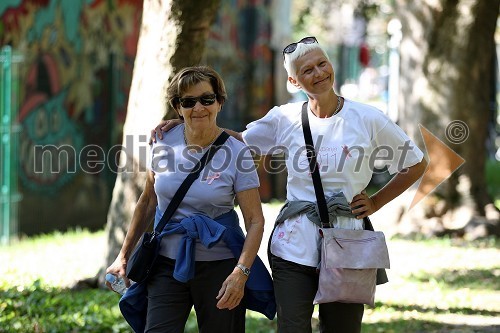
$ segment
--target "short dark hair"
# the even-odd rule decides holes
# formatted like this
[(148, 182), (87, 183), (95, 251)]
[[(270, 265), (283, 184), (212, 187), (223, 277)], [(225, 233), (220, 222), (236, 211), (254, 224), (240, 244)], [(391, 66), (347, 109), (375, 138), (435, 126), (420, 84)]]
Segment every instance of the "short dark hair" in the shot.
[(208, 66), (193, 66), (189, 67), (186, 67), (179, 71), (172, 79), (166, 91), (167, 95), (167, 99), (176, 112), (180, 106), (179, 98), (191, 87), (201, 82), (209, 82), (211, 85), (218, 101), (222, 106), (227, 98), (227, 95), (224, 83), (220, 75), (215, 70)]

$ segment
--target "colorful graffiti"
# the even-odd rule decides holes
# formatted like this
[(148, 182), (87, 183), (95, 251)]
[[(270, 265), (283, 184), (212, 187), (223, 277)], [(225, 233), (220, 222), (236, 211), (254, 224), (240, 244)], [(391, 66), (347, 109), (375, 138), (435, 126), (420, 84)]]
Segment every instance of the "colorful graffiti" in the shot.
[[(77, 171), (77, 153), (83, 148), (83, 136), (79, 132), (75, 123), (68, 116), (63, 104), (68, 91), (62, 91), (47, 100), (45, 95), (41, 94), (33, 97), (37, 102), (35, 107), (20, 116), (20, 120), (24, 125), (24, 131), (22, 137), (20, 151), (20, 160), (23, 161), (20, 175), (23, 182), (29, 189), (35, 191), (45, 188), (45, 193), (56, 190), (73, 178)], [(42, 154), (43, 150), (35, 149), (38, 147), (52, 147), (57, 148), (48, 150), (46, 154)]]
[(243, 129), (248, 122), (265, 114), (272, 107), (273, 75), (273, 60), (270, 45), (270, 14), (271, 0), (254, 0), (250, 1), (232, 0), (223, 1), (216, 21), (211, 30), (204, 58), (205, 62), (215, 67), (224, 78), (228, 92), (228, 99), (220, 116), (221, 120), (226, 126), (236, 129)]
[[(0, 0), (0, 46), (9, 45), (24, 58), (19, 67), (19, 113), (17, 119), (21, 126), (19, 174), (23, 199), (20, 205), (20, 224), (25, 232), (31, 223), (32, 232), (39, 232), (42, 224), (46, 228), (90, 221), (101, 227), (104, 222), (116, 174), (107, 170), (95, 174), (83, 173), (77, 164), (78, 153), (87, 145), (96, 145), (107, 151), (122, 141), (121, 129), (125, 120), (128, 97), (140, 28), (143, 0)], [(222, 0), (217, 21), (212, 28), (203, 61), (219, 70), (225, 80), (229, 98), (221, 117), (222, 125), (239, 130), (252, 119), (262, 115), (272, 106), (272, 53), (269, 45), (271, 0)], [(34, 147), (47, 146), (58, 148), (55, 155), (45, 154)], [(269, 182), (261, 181), (264, 197), (269, 198)], [(51, 167), (39, 170), (40, 163), (45, 163)]]
[[(20, 176), (23, 186), (31, 190), (47, 193), (55, 193), (79, 174), (75, 172), (65, 172), (66, 168), (62, 167), (60, 172), (52, 173), (50, 168), (39, 174), (33, 167), (41, 157), (36, 155), (32, 147), (41, 145), (70, 146), (78, 153), (84, 144), (97, 144), (104, 148), (120, 142), (121, 136), (120, 128), (124, 121), (139, 30), (142, 1), (104, 0), (26, 0), (22, 1), (2, 0), (0, 7), (0, 45), (10, 44), (23, 58), (20, 76), (24, 86), (20, 90), (20, 110), (18, 120), (24, 130), (20, 138), (21, 156)], [(76, 161), (65, 160), (69, 168)]]
[[(271, 33), (270, 18), (271, 0), (224, 0), (218, 14), (217, 19), (211, 30), (204, 57), (204, 61), (218, 70), (224, 78), (228, 94), (228, 98), (219, 117), (219, 121), (223, 126), (242, 131), (248, 123), (266, 114), (273, 104), (273, 55), (270, 44)], [(271, 176), (259, 168), (259, 175), (261, 182), (260, 192), (262, 200), (269, 200), (274, 195)]]

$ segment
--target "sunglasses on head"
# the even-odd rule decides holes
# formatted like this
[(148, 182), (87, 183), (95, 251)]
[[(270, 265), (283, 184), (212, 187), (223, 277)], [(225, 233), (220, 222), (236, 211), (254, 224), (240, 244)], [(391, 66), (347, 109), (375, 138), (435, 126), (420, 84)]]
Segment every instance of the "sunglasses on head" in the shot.
[(208, 106), (214, 104), (216, 100), (216, 94), (211, 94), (207, 95), (203, 95), (198, 97), (193, 97), (179, 98), (179, 102), (182, 107), (185, 108), (192, 108), (195, 106), (198, 101), (204, 106)]
[(308, 36), (303, 38), (297, 42), (292, 43), (286, 46), (283, 50), (283, 59), (285, 56), (285, 54), (289, 54), (294, 52), (296, 50), (297, 46), (299, 43), (308, 44), (318, 43), (317, 39), (316, 38), (312, 36)]

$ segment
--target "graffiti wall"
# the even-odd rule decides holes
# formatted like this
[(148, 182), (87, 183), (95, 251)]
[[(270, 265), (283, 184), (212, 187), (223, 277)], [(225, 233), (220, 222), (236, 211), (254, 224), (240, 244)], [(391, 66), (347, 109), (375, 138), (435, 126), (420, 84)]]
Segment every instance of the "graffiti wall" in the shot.
[[(217, 19), (212, 28), (204, 57), (204, 61), (219, 71), (224, 79), (228, 93), (228, 98), (219, 117), (220, 125), (237, 130), (243, 130), (248, 123), (265, 115), (273, 105), (274, 75), (273, 60), (274, 54), (270, 45), (271, 33), (271, 0), (223, 0)], [(272, 184), (277, 180), (259, 167), (259, 175), (261, 182), (260, 192), (262, 200), (266, 201), (271, 199), (276, 193)], [(262, 159), (259, 163), (267, 163), (267, 159)]]
[[(105, 224), (117, 169), (116, 147), (121, 145), (122, 134), (141, 20), (142, 0), (0, 0), (0, 46), (9, 45), (24, 58), (20, 66), (21, 83), (17, 121), (22, 127), (19, 143), (19, 184), (22, 197), (19, 207), (19, 224), (22, 233), (31, 234), (80, 226), (95, 229), (102, 228)], [(270, 47), (270, 0), (223, 0), (210, 34), (203, 62), (216, 68), (224, 77), (229, 96), (220, 120), (224, 126), (242, 130), (247, 122), (266, 113), (272, 104), (273, 75), (272, 66), (273, 56)], [(262, 187), (264, 198), (271, 193), (264, 178)]]
[(107, 152), (111, 146), (121, 143), (121, 127), (124, 121), (141, 18), (142, 1), (136, 0), (2, 0), (0, 4), (0, 45), (9, 45), (24, 58), (20, 65), (19, 109), (16, 121), (23, 127), (19, 140), (19, 182), (22, 198), (19, 208), (20, 230), (27, 234), (42, 232), (46, 230), (71, 228), (77, 225), (92, 228), (100, 228), (105, 221), (114, 179), (113, 163), (107, 161), (111, 167), (102, 170), (82, 169), (82, 165), (90, 165), (89, 156), (81, 154), (85, 146), (94, 145)]
[(229, 127), (242, 130), (247, 123), (265, 114), (272, 105), (273, 77), (273, 56), (270, 46), (271, 31), (270, 26), (270, 14), (271, 0), (263, 0), (243, 1), (239, 0), (224, 0), (218, 15), (217, 20), (212, 28), (205, 53), (205, 61), (215, 67), (223, 76), (229, 93), (227, 102), (221, 115), (222, 120)]

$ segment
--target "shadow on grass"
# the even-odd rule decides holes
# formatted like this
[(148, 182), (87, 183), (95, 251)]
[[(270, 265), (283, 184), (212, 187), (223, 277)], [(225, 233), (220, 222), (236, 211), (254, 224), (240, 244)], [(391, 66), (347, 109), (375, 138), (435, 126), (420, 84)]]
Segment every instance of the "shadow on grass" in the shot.
[(403, 312), (411, 312), (415, 311), (419, 313), (447, 314), (453, 314), (476, 315), (483, 316), (500, 317), (500, 311), (493, 311), (480, 309), (476, 309), (460, 307), (455, 307), (444, 309), (433, 307), (424, 307), (417, 305), (406, 305), (375, 302), (375, 311), (381, 312), (387, 310)]
[[(413, 318), (409, 319), (394, 319), (386, 322), (368, 323), (362, 323), (362, 333), (399, 333), (403, 332), (420, 333), (497, 333), (500, 329), (500, 325), (490, 326), (474, 326), (443, 323), (434, 321), (422, 320)], [(319, 319), (313, 318), (312, 324), (313, 328), (313, 332), (319, 332)]]
[(458, 325), (429, 321), (413, 319), (406, 320), (399, 319), (397, 320), (393, 320), (389, 322), (382, 322), (366, 324), (363, 324), (362, 329), (362, 333), (378, 333), (382, 332), (387, 333), (398, 333), (402, 332), (423, 333), (495, 333), (499, 332), (500, 326), (478, 326)]
[(443, 270), (436, 274), (433, 274), (425, 272), (420, 272), (409, 276), (408, 280), (422, 283), (422, 282), (426, 283), (432, 281), (444, 285), (449, 288), (455, 289), (464, 288), (464, 287), (468, 288), (488, 290), (500, 290), (500, 269), (496, 270), (488, 269), (476, 269), (468, 270), (462, 269), (460, 270)]

